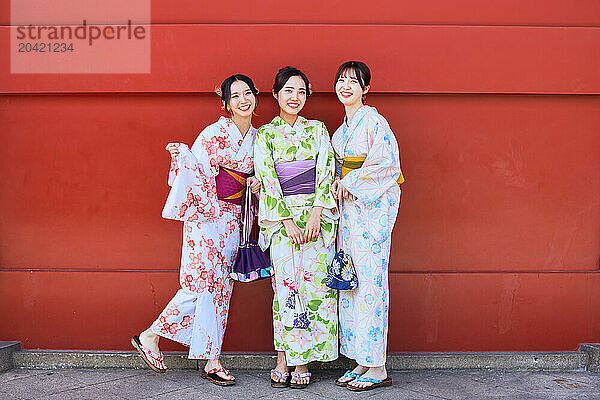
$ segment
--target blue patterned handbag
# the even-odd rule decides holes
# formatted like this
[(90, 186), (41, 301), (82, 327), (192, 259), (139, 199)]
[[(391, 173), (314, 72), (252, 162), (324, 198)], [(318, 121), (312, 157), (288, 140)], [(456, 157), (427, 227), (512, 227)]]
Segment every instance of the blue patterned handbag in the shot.
[[(333, 289), (340, 290), (352, 290), (358, 287), (358, 277), (350, 255), (339, 249), (339, 242), (342, 234), (340, 230), (338, 230), (338, 237), (336, 241), (336, 253), (328, 270), (326, 281), (326, 286)], [(341, 213), (341, 206), (340, 208), (340, 215)]]

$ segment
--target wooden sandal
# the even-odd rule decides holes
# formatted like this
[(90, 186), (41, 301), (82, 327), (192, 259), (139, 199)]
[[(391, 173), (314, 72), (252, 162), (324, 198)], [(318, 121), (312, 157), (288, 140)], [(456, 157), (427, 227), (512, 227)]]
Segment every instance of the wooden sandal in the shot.
[[(336, 380), (335, 384), (338, 386), (342, 387), (346, 387), (349, 382), (351, 382), (361, 375), (360, 374), (352, 372), (352, 370), (347, 370), (342, 377)], [(345, 381), (341, 381), (339, 380), (343, 378), (352, 378), (352, 379)]]
[(383, 380), (373, 379), (375, 378), (363, 377), (362, 376), (355, 379), (356, 382), (368, 382), (373, 384), (365, 387), (358, 387), (351, 385), (347, 385), (346, 388), (352, 391), (365, 391), (374, 389), (378, 387), (392, 386), (392, 379), (389, 377)]
[[(290, 382), (290, 387), (294, 389), (303, 389), (307, 387), (310, 383), (311, 372), (302, 373), (300, 374), (294, 371), (291, 374), (294, 379), (295, 377), (296, 383)], [(309, 378), (309, 382), (305, 384), (303, 384), (297, 383), (297, 381), (303, 378)]]
[(164, 356), (162, 352), (156, 354), (149, 349), (143, 346), (138, 335), (131, 337), (131, 342), (133, 346), (137, 351), (149, 368), (158, 373), (164, 373), (168, 370), (165, 368), (159, 368), (150, 361), (152, 360), (158, 362), (164, 362)]
[(230, 371), (222, 367), (220, 368), (214, 368), (208, 371), (202, 370), (201, 374), (202, 378), (207, 379), (213, 383), (220, 386), (228, 386), (235, 385), (235, 379), (232, 375), (232, 379), (227, 379), (220, 376), (217, 373), (221, 372), (231, 376)]
[[(271, 372), (271, 386), (275, 388), (284, 388), (289, 386), (291, 378), (291, 377), (288, 371), (283, 373), (278, 371), (274, 369), (273, 369), (269, 372)], [(279, 379), (277, 381), (273, 379), (273, 375)]]

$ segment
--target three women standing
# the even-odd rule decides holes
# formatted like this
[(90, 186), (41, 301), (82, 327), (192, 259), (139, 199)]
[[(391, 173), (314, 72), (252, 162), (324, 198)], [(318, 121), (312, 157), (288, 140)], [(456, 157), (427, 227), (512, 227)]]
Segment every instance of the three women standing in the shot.
[[(171, 143), (167, 147), (173, 157), (169, 183), (172, 188), (162, 216), (185, 221), (180, 281), (182, 287), (150, 328), (131, 341), (150, 367), (159, 373), (167, 370), (157, 344), (160, 335), (190, 346), (189, 359), (209, 359), (202, 375), (218, 385), (234, 384), (234, 378), (219, 362), (232, 288), (229, 276), (239, 242), (240, 204), (248, 173), (254, 168), (258, 179), (247, 179), (254, 192), (260, 190), (259, 220), (261, 249), (269, 248), (273, 270), (273, 316), (274, 344), (278, 354), (277, 366), (271, 373), (271, 386), (302, 388), (310, 383), (309, 361), (334, 361), (338, 356), (338, 293), (325, 285), (328, 268), (333, 258), (336, 234), (340, 234), (343, 249), (352, 257), (358, 277), (358, 288), (339, 293), (340, 352), (358, 363), (357, 367), (341, 376), (336, 383), (352, 390), (365, 390), (392, 384), (385, 369), (389, 303), (388, 270), (392, 231), (397, 215), (403, 178), (400, 168), (398, 145), (388, 123), (374, 108), (364, 105), (364, 98), (370, 87), (370, 70), (363, 62), (351, 61), (341, 65), (335, 77), (335, 91), (346, 112), (345, 120), (330, 141), (324, 123), (299, 116), (310, 93), (310, 84), (305, 74), (294, 67), (283, 67), (276, 76), (272, 94), (279, 104), (279, 115), (255, 132), (250, 123), (259, 94), (249, 77), (234, 74), (221, 85), (221, 98), (229, 118), (223, 117), (201, 133), (190, 151), (185, 145)], [(343, 204), (339, 214), (336, 199)], [(295, 367), (290, 376), (289, 367)]]
[[(273, 307), (274, 344), (278, 354), (277, 366), (271, 373), (271, 385), (277, 387), (290, 386), (301, 389), (310, 383), (309, 361), (330, 361), (338, 358), (337, 292), (325, 286), (327, 270), (334, 254), (334, 243), (337, 227), (338, 211), (330, 189), (334, 179), (335, 161), (327, 130), (322, 122), (299, 117), (310, 91), (310, 84), (305, 74), (293, 67), (284, 67), (277, 73), (273, 87), (273, 94), (280, 108), (279, 115), (258, 130), (254, 150), (256, 176), (261, 182), (259, 217), (260, 234), (259, 243), (263, 249), (270, 247), (270, 255), (274, 270), (273, 285), (274, 294)], [(288, 366), (295, 366), (290, 379)]]
[(163, 212), (163, 217), (183, 221), (183, 241), (180, 274), (181, 288), (152, 325), (138, 336), (132, 337), (132, 343), (149, 367), (158, 372), (165, 372), (167, 368), (158, 346), (159, 338), (164, 337), (189, 346), (189, 359), (208, 359), (202, 376), (217, 384), (228, 385), (235, 383), (234, 378), (220, 363), (221, 346), (226, 326), (230, 299), (232, 291), (231, 268), (236, 256), (240, 237), (241, 201), (246, 184), (253, 184), (258, 192), (258, 182), (246, 177), (253, 169), (253, 146), (256, 129), (251, 126), (252, 115), (257, 103), (257, 91), (251, 79), (243, 75), (232, 75), (221, 84), (220, 96), (227, 115), (203, 130), (190, 150), (186, 145), (179, 143), (169, 143), (166, 148), (171, 154), (172, 159), (168, 182), (172, 187)]
[(335, 80), (336, 95), (345, 108), (346, 114), (344, 122), (333, 135), (332, 143), (339, 166), (339, 179), (332, 186), (332, 191), (343, 203), (340, 219), (340, 232), (343, 250), (351, 255), (358, 277), (358, 287), (351, 291), (340, 291), (340, 352), (358, 363), (354, 370), (348, 371), (336, 383), (354, 390), (367, 390), (379, 386), (392, 385), (385, 368), (387, 343), (389, 298), (388, 269), (392, 232), (398, 211), (400, 196), (400, 185), (404, 180), (400, 169), (398, 145), (387, 121), (374, 108), (364, 104), (364, 98), (369, 90), (371, 77), (369, 68), (363, 62), (351, 61), (343, 64), (338, 69)]

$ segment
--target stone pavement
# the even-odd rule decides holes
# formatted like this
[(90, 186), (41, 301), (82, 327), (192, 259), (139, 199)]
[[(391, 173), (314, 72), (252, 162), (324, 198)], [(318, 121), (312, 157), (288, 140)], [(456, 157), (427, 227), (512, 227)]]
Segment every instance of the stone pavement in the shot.
[(116, 369), (92, 370), (78, 369), (37, 370), (14, 369), (0, 373), (0, 399), (18, 400), (23, 399), (78, 399), (175, 399), (179, 400), (246, 399), (357, 399), (361, 398), (411, 400), (467, 399), (471, 400), (504, 399), (518, 400), (523, 399), (600, 399), (600, 375), (587, 372), (538, 372), (458, 371), (454, 370), (432, 371), (390, 371), (394, 384), (392, 388), (380, 388), (369, 392), (354, 393), (334, 385), (333, 381), (343, 371), (319, 370), (314, 372), (312, 384), (306, 390), (282, 389), (272, 389), (269, 384), (267, 370), (233, 370), (239, 384), (232, 387), (218, 387), (201, 378), (198, 371), (190, 370), (171, 371), (159, 375), (148, 370)]

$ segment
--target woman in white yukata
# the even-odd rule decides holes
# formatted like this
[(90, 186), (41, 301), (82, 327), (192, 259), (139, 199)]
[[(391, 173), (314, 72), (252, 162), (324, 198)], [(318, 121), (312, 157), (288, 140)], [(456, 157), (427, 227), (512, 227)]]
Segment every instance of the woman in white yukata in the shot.
[(340, 102), (344, 105), (346, 113), (344, 122), (333, 135), (332, 142), (338, 166), (339, 177), (332, 186), (332, 192), (343, 204), (340, 217), (341, 248), (351, 255), (358, 277), (358, 287), (350, 291), (340, 291), (339, 300), (340, 334), (340, 353), (356, 361), (358, 365), (338, 379), (336, 384), (357, 391), (369, 390), (381, 386), (388, 386), (392, 384), (385, 368), (387, 343), (389, 295), (388, 270), (392, 231), (397, 216), (400, 197), (400, 185), (404, 180), (400, 167), (398, 146), (395, 137), (386, 120), (376, 109), (364, 104), (364, 98), (370, 87), (370, 70), (363, 62), (350, 61), (340, 65), (335, 78), (335, 91)]
[[(274, 296), (273, 305), (274, 344), (278, 354), (277, 367), (271, 371), (271, 386), (279, 387), (305, 388), (310, 382), (311, 375), (307, 364), (312, 361), (330, 361), (338, 358), (337, 292), (325, 286), (327, 268), (334, 255), (334, 241), (338, 216), (338, 211), (330, 187), (334, 179), (335, 161), (327, 130), (322, 122), (304, 118), (298, 115), (303, 108), (310, 91), (309, 82), (305, 74), (293, 67), (283, 67), (277, 74), (273, 88), (273, 95), (279, 104), (280, 114), (257, 131), (255, 149), (255, 164), (256, 176), (261, 182), (259, 213), (260, 236), (259, 243), (263, 249), (269, 247), (274, 272), (273, 281)], [(291, 377), (287, 367), (294, 367)]]
[(253, 171), (253, 144), (256, 130), (251, 124), (253, 112), (257, 104), (257, 91), (251, 79), (238, 73), (226, 79), (217, 91), (227, 115), (203, 130), (190, 150), (184, 143), (169, 143), (166, 148), (171, 154), (171, 167), (169, 177), (170, 193), (163, 211), (163, 217), (183, 221), (183, 241), (180, 274), (181, 288), (152, 325), (138, 336), (132, 338), (132, 343), (148, 366), (156, 372), (165, 372), (167, 368), (158, 345), (161, 336), (189, 346), (189, 359), (208, 359), (202, 377), (218, 385), (227, 386), (235, 383), (235, 379), (220, 363), (221, 346), (225, 331), (233, 283), (229, 275), (236, 256), (240, 237), (241, 203), (247, 185), (257, 193), (261, 184), (254, 178), (247, 175)]

